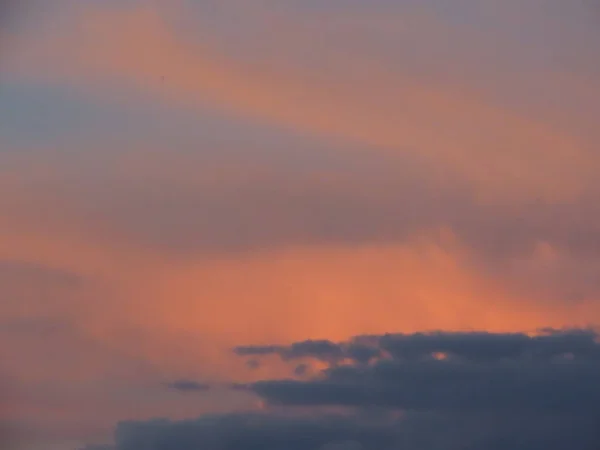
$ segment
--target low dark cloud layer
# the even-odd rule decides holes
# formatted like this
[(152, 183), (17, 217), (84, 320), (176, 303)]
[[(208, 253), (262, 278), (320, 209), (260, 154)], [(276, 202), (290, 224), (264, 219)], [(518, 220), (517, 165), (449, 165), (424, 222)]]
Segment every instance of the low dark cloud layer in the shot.
[[(314, 406), (379, 407), (421, 411), (550, 412), (577, 414), (594, 412), (600, 405), (600, 345), (597, 341), (598, 336), (592, 330), (577, 330), (557, 331), (547, 330), (540, 335), (531, 337), (525, 334), (457, 333), (419, 333), (410, 335), (396, 334), (357, 337), (352, 342), (336, 344), (326, 341), (308, 341), (270, 350), (285, 359), (313, 357), (331, 364), (319, 376), (309, 380), (268, 380), (251, 384), (248, 388), (270, 403), (279, 405)], [(238, 353), (255, 355), (266, 353), (266, 347), (243, 347), (235, 349)]]
[(124, 450), (149, 448), (148, 444), (155, 445), (157, 449), (190, 449), (195, 448), (218, 449), (286, 449), (293, 450), (318, 449), (327, 444), (349, 442), (373, 445), (377, 448), (384, 448), (391, 443), (393, 430), (383, 426), (363, 425), (345, 419), (323, 416), (317, 419), (278, 417), (268, 415), (248, 414), (233, 414), (224, 416), (209, 416), (193, 421), (170, 422), (165, 420), (143, 423), (121, 423), (116, 431), (117, 449)]
[[(315, 360), (327, 363), (327, 367), (311, 377), (304, 370), (300, 375), (308, 377), (301, 381), (293, 379), (268, 380), (233, 387), (252, 391), (267, 403), (265, 412), (206, 416), (196, 420), (172, 421), (122, 422), (116, 430), (116, 450), (188, 450), (200, 448), (208, 450), (360, 450), (433, 450), (452, 449), (521, 450), (596, 449), (600, 443), (600, 383), (600, 336), (592, 330), (544, 330), (534, 336), (518, 333), (447, 332), (358, 336), (346, 342), (304, 341), (285, 346), (245, 346), (234, 349), (237, 354), (257, 361), (274, 354), (291, 364), (291, 370)], [(190, 380), (171, 384), (182, 391), (194, 391), (207, 388)], [(332, 406), (340, 408), (335, 415), (325, 412)]]
[(358, 336), (347, 342), (337, 343), (326, 340), (310, 340), (293, 343), (288, 346), (238, 346), (233, 351), (240, 356), (261, 356), (275, 354), (286, 360), (310, 357), (324, 361), (338, 361), (349, 359), (357, 363), (366, 363), (385, 354), (393, 360), (411, 361), (429, 359), (436, 353), (444, 353), (449, 359), (476, 362), (491, 362), (499, 360), (531, 360), (548, 361), (554, 358), (569, 356), (594, 360), (600, 362), (600, 345), (598, 345), (596, 332), (591, 329), (542, 330), (539, 335), (531, 336), (524, 333), (454, 332), (440, 332), (405, 334), (388, 334), (380, 336)]
[(596, 450), (598, 442), (593, 420), (587, 417), (570, 417), (547, 415), (530, 416), (521, 414), (513, 417), (490, 415), (441, 415), (412, 413), (401, 419), (377, 420), (364, 415), (341, 416), (335, 417), (316, 413), (310, 417), (278, 416), (274, 414), (235, 414), (203, 417), (196, 420), (178, 421), (158, 420), (143, 422), (122, 422), (116, 430), (116, 450), (190, 450), (194, 449), (213, 450), (444, 450), (561, 450), (565, 448), (576, 448), (582, 450)]

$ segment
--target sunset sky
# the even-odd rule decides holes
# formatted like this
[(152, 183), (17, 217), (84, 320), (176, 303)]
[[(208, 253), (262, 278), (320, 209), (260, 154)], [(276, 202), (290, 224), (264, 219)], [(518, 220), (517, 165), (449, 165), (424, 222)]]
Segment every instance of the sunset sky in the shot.
[[(283, 450), (472, 450), (588, 449), (600, 408), (600, 387), (585, 384), (600, 373), (600, 342), (593, 330), (600, 322), (600, 6), (590, 0), (25, 0), (0, 9), (0, 439), (8, 450)], [(486, 387), (486, 395), (469, 391), (474, 382)], [(522, 414), (531, 426), (524, 432), (515, 415)]]

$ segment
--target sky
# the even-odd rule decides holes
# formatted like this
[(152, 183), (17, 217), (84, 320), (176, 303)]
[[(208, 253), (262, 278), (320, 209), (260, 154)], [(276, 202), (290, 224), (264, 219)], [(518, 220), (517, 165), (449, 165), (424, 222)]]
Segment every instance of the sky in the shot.
[(320, 0), (28, 0), (0, 2), (0, 439), (7, 450), (454, 450), (597, 449), (600, 414), (600, 223), (600, 8), (589, 0)]

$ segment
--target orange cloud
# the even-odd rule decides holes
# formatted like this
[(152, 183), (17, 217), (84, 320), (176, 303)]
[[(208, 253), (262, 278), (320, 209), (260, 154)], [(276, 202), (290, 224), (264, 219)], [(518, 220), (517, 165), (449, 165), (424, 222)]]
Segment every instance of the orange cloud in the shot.
[[(78, 274), (85, 282), (73, 291), (12, 279), (9, 294), (27, 298), (27, 304), (4, 302), (0, 306), (0, 323), (24, 316), (49, 317), (76, 324), (76, 335), (65, 342), (46, 335), (42, 346), (37, 334), (3, 340), (0, 349), (9, 370), (27, 386), (30, 396), (13, 400), (21, 405), (8, 416), (31, 417), (62, 426), (77, 416), (79, 424), (92, 427), (98, 433), (109, 429), (116, 417), (141, 418), (165, 414), (180, 417), (237, 407), (253, 408), (251, 399), (217, 393), (182, 399), (173, 392), (160, 393), (160, 382), (185, 377), (207, 381), (244, 380), (285, 375), (291, 370), (281, 363), (251, 371), (229, 353), (232, 345), (283, 342), (312, 338), (344, 339), (355, 334), (436, 329), (484, 329), (492, 331), (534, 330), (538, 327), (597, 324), (600, 314), (597, 297), (581, 302), (548, 301), (545, 291), (539, 295), (526, 284), (533, 274), (537, 278), (536, 287), (563, 266), (568, 274), (580, 269), (555, 248), (541, 243), (532, 254), (514, 262), (515, 284), (512, 271), (493, 273), (472, 264), (471, 250), (450, 231), (420, 230), (398, 241), (277, 245), (249, 252), (193, 252), (185, 257), (153, 247), (151, 242), (130, 242), (105, 231), (105, 223), (93, 219), (112, 220), (107, 211), (87, 218), (69, 198), (61, 197), (47, 181), (34, 189), (3, 189), (12, 195), (0, 197), (3, 210), (12, 202), (11, 218), (0, 223), (0, 260), (33, 262), (60, 271)], [(37, 383), (52, 383), (67, 400), (45, 399), (46, 394), (30, 388)], [(209, 180), (211, 188), (217, 191), (236, 179)], [(63, 419), (50, 415), (55, 404), (66, 413)], [(197, 195), (206, 185), (190, 183), (189, 189)], [(266, 218), (281, 225), (275, 209)], [(45, 206), (46, 216), (30, 215)], [(62, 359), (52, 354), (54, 348), (62, 348)], [(58, 208), (60, 220), (51, 214), (51, 207)], [(0, 293), (7, 294), (8, 284), (0, 284)], [(118, 188), (112, 198), (124, 195)], [(186, 186), (185, 176), (178, 181)], [(38, 173), (33, 179), (44, 180)], [(185, 220), (180, 210), (176, 216)]]
[[(48, 304), (32, 302), (30, 307), (44, 315), (50, 311), (80, 323), (83, 331), (110, 348), (127, 347), (127, 353), (181, 373), (203, 369), (209, 376), (221, 377), (233, 368), (223, 355), (231, 345), (320, 338), (343, 339), (355, 334), (440, 329), (532, 330), (541, 326), (580, 325), (598, 321), (597, 289), (588, 284), (598, 267), (552, 242), (545, 242), (530, 231), (514, 253), (487, 254), (468, 238), (481, 233), (483, 241), (504, 237), (503, 220), (532, 220), (520, 210), (476, 210), (476, 205), (451, 204), (451, 199), (430, 203), (428, 196), (411, 203), (399, 193), (409, 191), (410, 185), (395, 180), (396, 167), (389, 173), (375, 172), (356, 179), (334, 171), (331, 177), (319, 178), (312, 173), (301, 175), (271, 167), (256, 171), (232, 162), (213, 176), (203, 170), (190, 170), (197, 162), (172, 156), (170, 163), (158, 157), (132, 152), (102, 171), (102, 186), (109, 186), (100, 196), (97, 181), (88, 186), (78, 173), (78, 190), (72, 190), (72, 173), (63, 167), (53, 170), (48, 160), (36, 171), (18, 164), (11, 166), (13, 176), (2, 177), (0, 203), (6, 218), (0, 225), (0, 260), (30, 262), (78, 275), (85, 279), (84, 291), (59, 294), (69, 302)], [(228, 247), (229, 232), (221, 234), (233, 222), (253, 246)], [(447, 206), (460, 211), (462, 220), (474, 216), (473, 224), (450, 226), (452, 214), (429, 217), (428, 210), (446, 211)], [(183, 241), (191, 250), (183, 256), (161, 243), (173, 236), (183, 235)], [(368, 232), (359, 240), (345, 222), (364, 223)], [(156, 239), (140, 239), (153, 220), (160, 223)], [(140, 220), (128, 212), (146, 203), (149, 207)], [(333, 211), (331, 221), (320, 222), (311, 214)], [(401, 231), (390, 235), (377, 234), (390, 223)], [(487, 229), (480, 215), (498, 222), (498, 228)], [(214, 246), (195, 246), (200, 239), (213, 242)], [(167, 202), (151, 203), (159, 193)], [(194, 223), (189, 233), (179, 223)], [(427, 183), (416, 190), (420, 195), (429, 188)], [(571, 293), (581, 292), (577, 301), (570, 301)], [(130, 196), (142, 189), (147, 196)], [(174, 350), (190, 347), (189, 354)], [(241, 209), (248, 214), (230, 216)], [(164, 217), (175, 220), (172, 228)], [(415, 223), (404, 229), (404, 221)]]
[[(152, 263), (126, 249), (98, 247), (94, 255), (92, 245), (82, 246), (74, 253), (61, 252), (59, 245), (55, 258), (76, 267), (83, 273), (99, 274), (110, 287), (101, 298), (87, 296), (82, 304), (62, 313), (78, 319), (84, 331), (107, 346), (146, 360), (168, 373), (190, 373), (212, 379), (227, 376), (237, 364), (227, 357), (228, 348), (236, 344), (286, 342), (308, 338), (343, 339), (355, 334), (436, 329), (455, 330), (482, 329), (493, 331), (533, 330), (543, 326), (587, 325), (599, 317), (598, 303), (548, 303), (545, 299), (529, 298), (514, 290), (501, 279), (486, 276), (469, 266), (462, 247), (451, 234), (441, 238), (426, 235), (403, 245), (330, 246), (294, 248), (263, 253), (190, 260), (164, 260), (160, 263)], [(9, 240), (25, 254), (26, 247), (14, 234), (1, 240), (5, 256)]]
[[(508, 296), (504, 288), (496, 282), (470, 271), (462, 265), (460, 248), (446, 248), (426, 240), (405, 246), (342, 248), (299, 249), (228, 262), (212, 262), (187, 269), (179, 268), (166, 278), (160, 295), (167, 295), (175, 286), (174, 297), (183, 302), (179, 308), (166, 305), (161, 315), (173, 327), (187, 330), (214, 329), (215, 334), (221, 333), (229, 340), (240, 341), (277, 342), (301, 339), (306, 337), (339, 339), (358, 333), (380, 333), (392, 330), (412, 331), (427, 329), (468, 329), (481, 328), (497, 331), (533, 329), (546, 323), (558, 326), (573, 321), (578, 325), (590, 318), (584, 309), (580, 311), (566, 305), (549, 307), (526, 299)], [(188, 312), (183, 318), (179, 313), (182, 309)]]

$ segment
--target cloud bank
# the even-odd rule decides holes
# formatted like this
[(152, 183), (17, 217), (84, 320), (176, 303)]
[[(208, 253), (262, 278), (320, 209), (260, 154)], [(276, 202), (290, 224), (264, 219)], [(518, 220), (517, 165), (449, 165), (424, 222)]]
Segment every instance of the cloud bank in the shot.
[[(443, 332), (357, 336), (346, 342), (304, 341), (285, 346), (244, 346), (233, 349), (241, 357), (266, 358), (273, 354), (285, 361), (326, 362), (326, 366), (309, 377), (265, 380), (237, 387), (252, 391), (266, 403), (263, 412), (208, 415), (195, 420), (175, 421), (122, 422), (116, 429), (116, 450), (189, 450), (200, 447), (210, 450), (292, 449), (297, 450), (348, 449), (389, 450), (396, 449), (419, 450), (464, 449), (525, 450), (573, 448), (591, 450), (600, 444), (599, 421), (600, 388), (597, 382), (600, 376), (600, 335), (591, 329), (541, 330), (538, 334), (471, 332)], [(330, 407), (338, 407), (337, 413), (327, 412)]]

